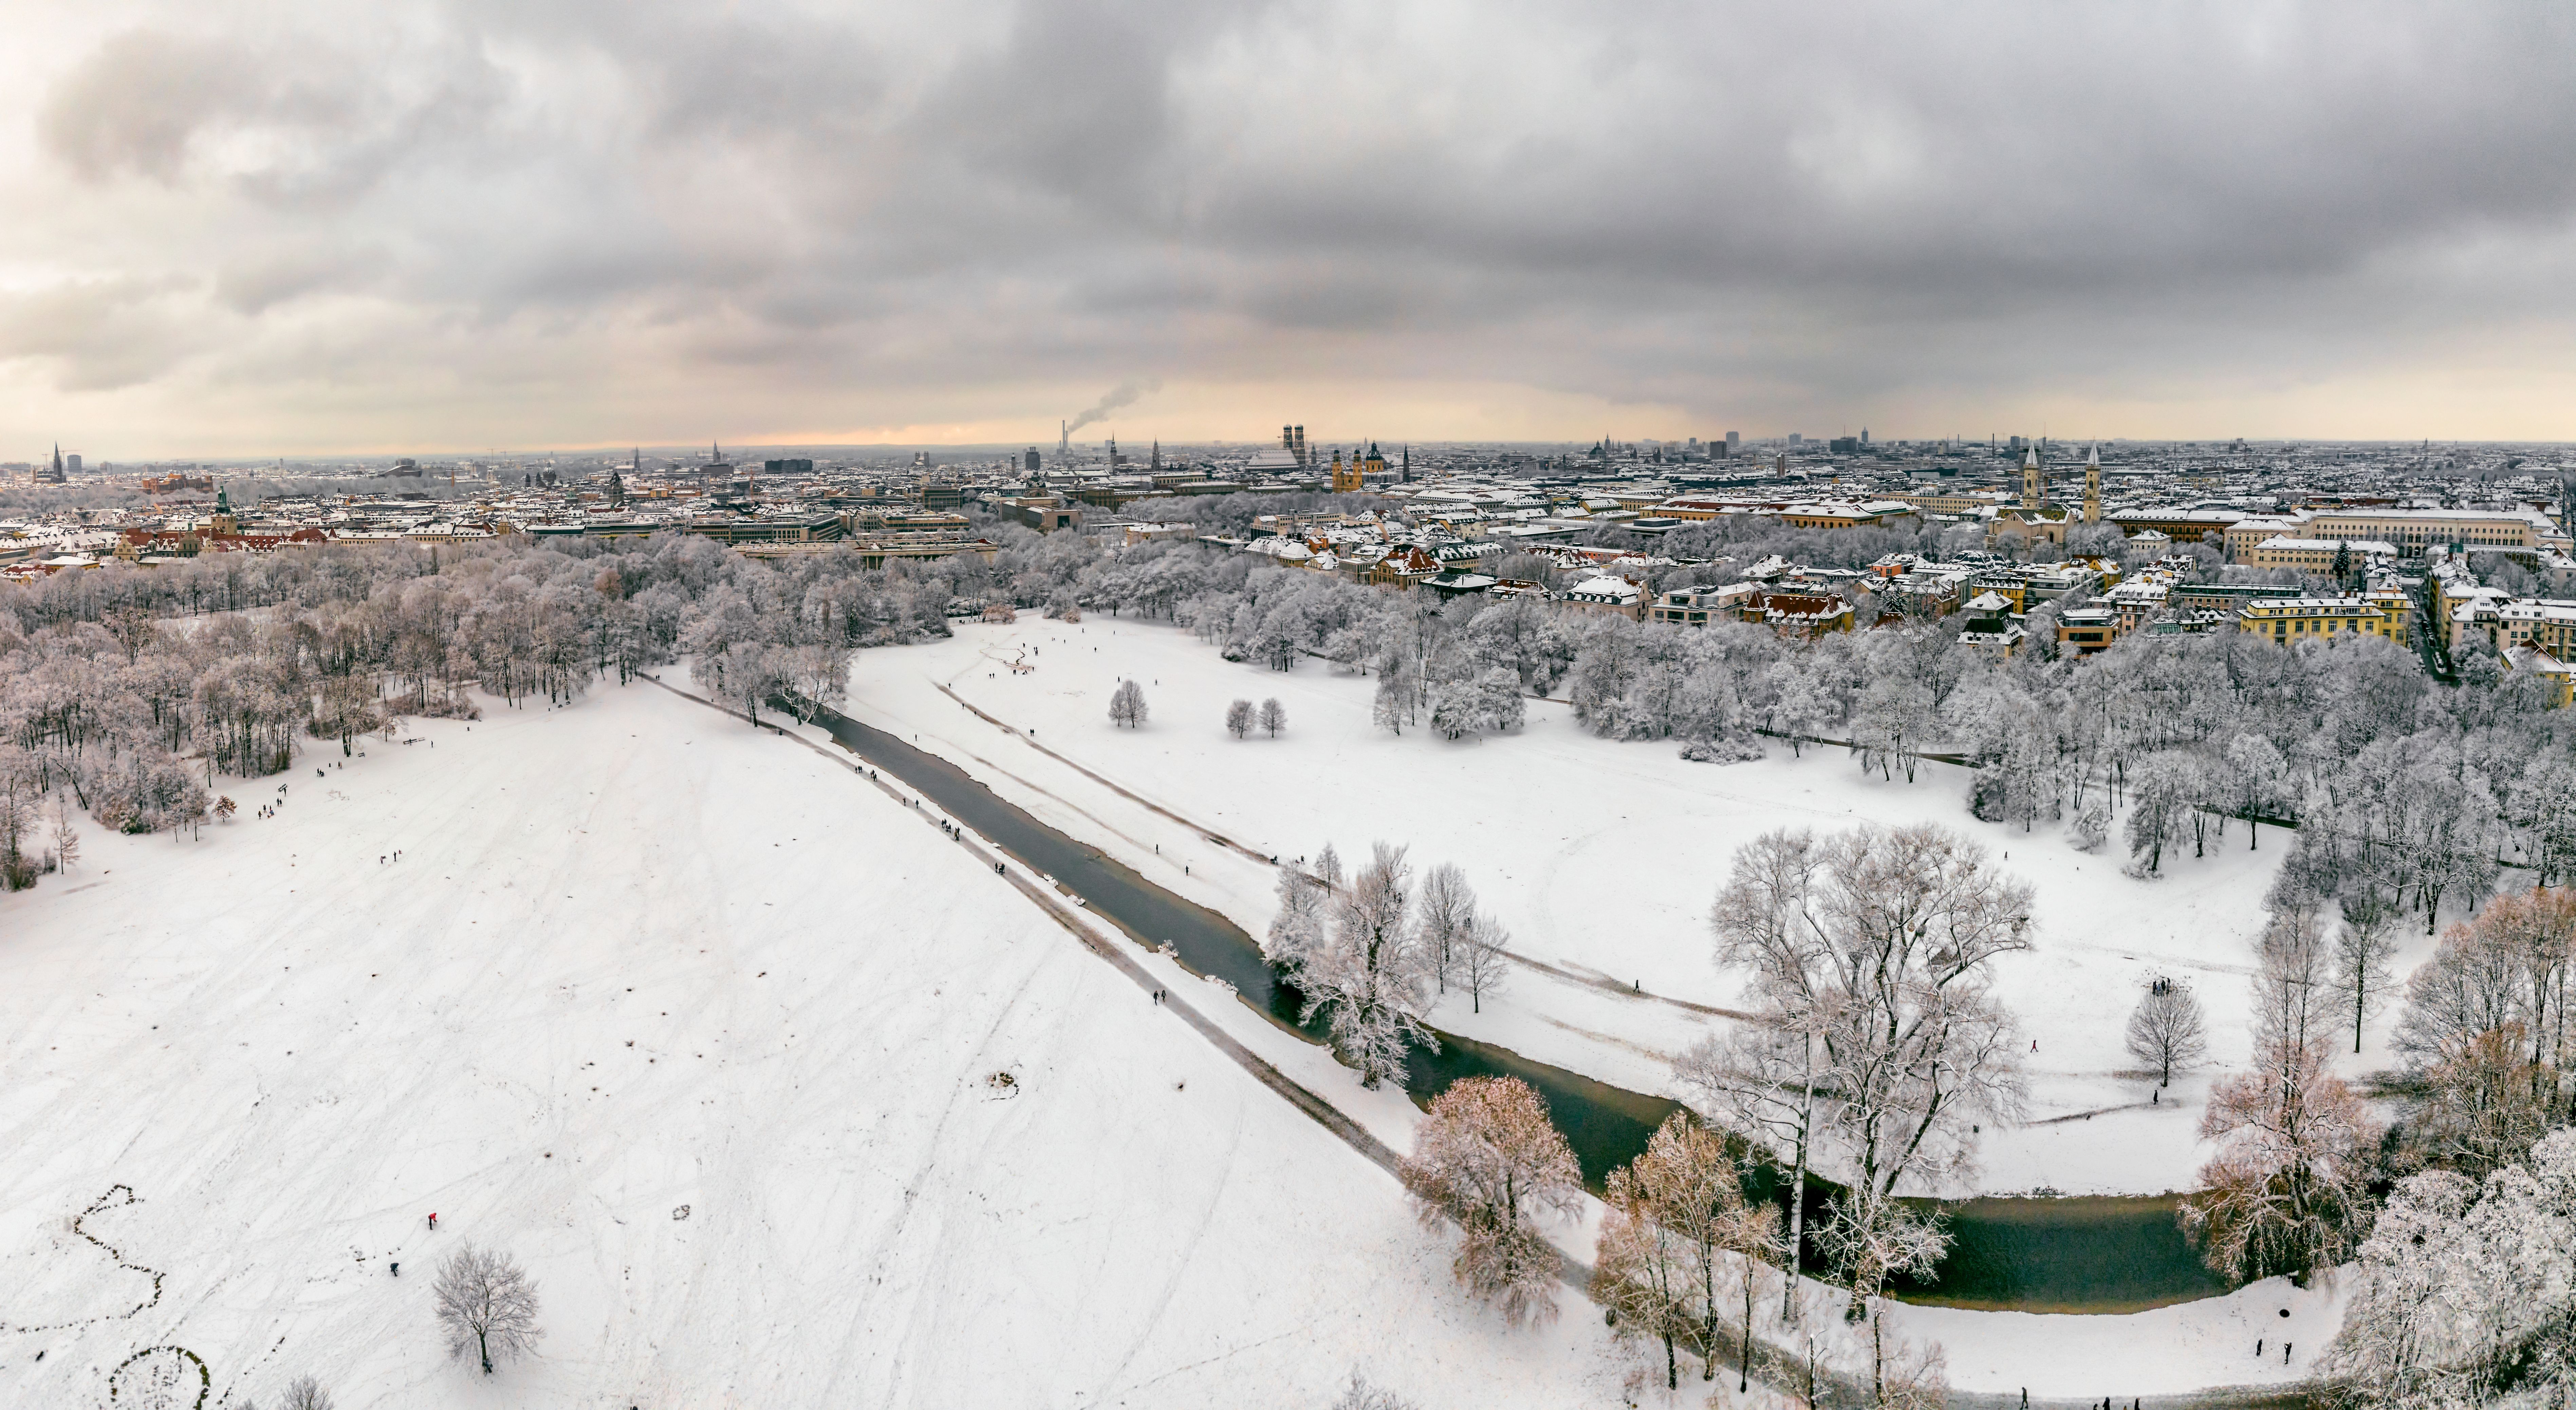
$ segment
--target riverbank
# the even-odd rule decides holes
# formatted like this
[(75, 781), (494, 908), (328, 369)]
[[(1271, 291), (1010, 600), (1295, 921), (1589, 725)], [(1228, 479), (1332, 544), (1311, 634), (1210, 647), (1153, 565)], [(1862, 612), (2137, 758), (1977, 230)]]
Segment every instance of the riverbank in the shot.
[[(2081, 854), (2048, 829), (2026, 834), (1968, 817), (1963, 771), (1927, 764), (1915, 785), (1867, 778), (1838, 750), (1723, 767), (1679, 762), (1670, 744), (1592, 739), (1559, 705), (1534, 701), (1518, 735), (1455, 743), (1371, 729), (1367, 703), (1375, 684), (1308, 661), (1289, 674), (1223, 661), (1209, 646), (1167, 626), (1096, 619), (1072, 625), (1026, 617), (1008, 626), (963, 622), (951, 641), (865, 654), (847, 713), (936, 750), (1007, 799), (1258, 935), (1274, 907), (1272, 869), (1254, 857), (1306, 855), (1330, 839), (1348, 856), (1376, 839), (1410, 842), (1418, 865), (1454, 859), (1514, 933), (1513, 948), (1555, 972), (1516, 966), (1510, 990), (1478, 1011), (1455, 995), (1434, 1014), (1440, 1026), (1633, 1091), (1664, 1092), (1671, 1058), (1724, 1021), (1704, 1010), (1740, 1007), (1740, 979), (1715, 965), (1703, 917), (1735, 845), (1773, 826), (1837, 827), (1864, 820), (1941, 822), (1981, 840), (2038, 889), (2036, 948), (1999, 965), (1999, 986), (2031, 1035), (2032, 1125), (1986, 1133), (1980, 1193), (2154, 1194), (2189, 1188), (2207, 1153), (2195, 1130), (2208, 1073), (2245, 1058), (2250, 938), (2284, 835), (2248, 853), (2241, 825), (2209, 856), (2168, 861), (2169, 878), (2148, 884), (2121, 877), (2113, 853)], [(2127, 1011), (2151, 971), (2194, 980), (2210, 1013), (2213, 1065), (2156, 1094), (2121, 1046)], [(1225, 700), (1278, 696), (1290, 720), (1281, 738), (1231, 739), (1220, 726)], [(1126, 675), (1138, 679), (1154, 712), (1143, 730), (1118, 730), (1105, 718), (1108, 693)], [(2352, 1070), (2385, 1066), (2383, 1014)]]
[[(2310, 1331), (2310, 1361), (2341, 1314), (2336, 1283), (2331, 1277), (2303, 1291), (2276, 1280), (2229, 1293), (2124, 1316), (2073, 1316), (2045, 1305), (2002, 1319), (1966, 1306), (1899, 1307), (1888, 1315), (1909, 1336), (1958, 1344), (1971, 1373), (1952, 1379), (1970, 1392), (2001, 1396), (2007, 1384), (2063, 1398), (2109, 1374), (2138, 1393), (2220, 1404), (2251, 1403), (2299, 1385), (2309, 1363), (2297, 1360), (2276, 1336), (2281, 1364), (2238, 1365), (2231, 1349), (2249, 1327), (2260, 1343), (2271, 1312), (2295, 1331)], [(835, 716), (804, 734), (834, 739), (932, 792), (924, 801), (950, 811), (971, 828), (978, 819), (1047, 865), (1097, 893), (1092, 913), (1114, 920), (1123, 909), (1134, 918), (1124, 928), (1140, 945), (1172, 947), (1159, 961), (1176, 969), (1194, 952), (1200, 974), (1216, 967), (1245, 978), (1245, 1004), (1211, 1006), (1209, 1013), (1274, 1044), (1294, 1041), (1278, 1019), (1266, 972), (1243, 964), (1249, 941), (1237, 933), (1230, 944), (1209, 931), (1232, 928), (1176, 897), (1159, 898), (1173, 909), (1161, 915), (1129, 906), (1129, 893), (1159, 890), (1098, 852), (1051, 831), (949, 763), (871, 728)], [(2051, 1224), (2074, 1205), (2161, 1206), (2166, 1202), (2133, 1200), (1984, 1202), (1962, 1224), (2017, 1210), (2033, 1236), (2048, 1235), (2052, 1257), (2091, 1251), (2106, 1265), (2089, 1271), (2115, 1285), (2135, 1271), (2120, 1266), (2118, 1219), (2155, 1218), (2155, 1209), (2120, 1209), (2061, 1240)], [(1852, 1367), (1859, 1347), (1827, 1328), (1826, 1364)], [(1541, 1077), (1555, 1105), (1566, 1106), (1567, 1073)], [(2143, 1304), (2135, 1287), (2111, 1287), (2121, 1311)], [(1823, 1307), (1835, 1302), (1833, 1290), (1809, 1283), (1803, 1296)], [(2089, 1349), (2080, 1359), (2062, 1358), (2050, 1349), (2061, 1341)], [(1363, 1097), (1345, 1076), (1328, 1100)], [(1566, 1231), (1560, 1246), (1581, 1249), (1590, 1230)], [(1579, 1106), (1619, 1108), (1634, 1098), (1604, 1104), (1576, 1091)], [(2017, 1270), (2005, 1269), (1997, 1291), (2012, 1292)], [(1586, 1225), (1597, 1220), (1598, 1206), (1587, 1200)], [(1963, 1227), (1963, 1247), (1983, 1236)], [(1984, 1253), (2009, 1257), (2010, 1248), (1993, 1247)]]

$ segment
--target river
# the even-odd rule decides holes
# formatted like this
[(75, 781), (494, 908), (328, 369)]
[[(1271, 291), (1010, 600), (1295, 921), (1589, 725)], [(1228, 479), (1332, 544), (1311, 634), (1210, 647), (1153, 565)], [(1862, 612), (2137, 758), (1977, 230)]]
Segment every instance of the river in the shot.
[[(2215, 1295), (2230, 1287), (2201, 1263), (2180, 1232), (2174, 1197), (1984, 1198), (1943, 1204), (1955, 1242), (1932, 1277), (1899, 1285), (1893, 1292), (1909, 1301), (2028, 1311), (2122, 1313)], [(1269, 964), (1253, 939), (1221, 914), (1161, 889), (1106, 854), (1036, 820), (945, 759), (872, 727), (826, 712), (818, 722), (854, 754), (921, 793), (1032, 870), (1055, 878), (1103, 916), (1150, 943), (1169, 944), (1187, 969), (1230, 982), (1243, 1002), (1311, 1041), (1321, 1038), (1296, 1022), (1302, 998)], [(1598, 1192), (1608, 1173), (1633, 1159), (1677, 1105), (1668, 1099), (1629, 1091), (1444, 1031), (1437, 1054), (1418, 1047), (1409, 1055), (1407, 1090), (1423, 1104), (1461, 1077), (1506, 1074), (1537, 1089), (1575, 1153), (1587, 1185)], [(1808, 1204), (1811, 1230), (1832, 1187), (1811, 1178)]]

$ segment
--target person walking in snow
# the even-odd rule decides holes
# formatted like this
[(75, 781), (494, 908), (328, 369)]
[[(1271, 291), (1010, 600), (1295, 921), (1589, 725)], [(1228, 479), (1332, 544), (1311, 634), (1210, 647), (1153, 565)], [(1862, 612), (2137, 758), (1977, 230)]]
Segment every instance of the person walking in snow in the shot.
[(438, 1215), (434, 1212), (430, 1212), (427, 1217), (428, 1228), (434, 1232), (437, 1226)]

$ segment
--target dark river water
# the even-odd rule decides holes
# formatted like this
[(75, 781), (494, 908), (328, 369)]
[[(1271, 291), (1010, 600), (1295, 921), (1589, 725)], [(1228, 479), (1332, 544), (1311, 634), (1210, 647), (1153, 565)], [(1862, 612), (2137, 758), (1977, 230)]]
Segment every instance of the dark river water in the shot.
[[(1933, 1277), (1894, 1288), (1905, 1300), (1984, 1308), (2119, 1313), (2215, 1295), (2230, 1287), (2202, 1264), (2181, 1234), (2173, 1197), (1986, 1198), (1943, 1204), (1955, 1242)], [(1229, 981), (1244, 1002), (1312, 1042), (1322, 1038), (1296, 1023), (1302, 997), (1270, 967), (1254, 940), (1222, 915), (1157, 887), (1099, 850), (1043, 824), (949, 762), (877, 729), (826, 712), (820, 723), (869, 764), (910, 786), (1036, 872), (1051, 875), (1105, 917), (1149, 942), (1171, 945), (1189, 970)], [(1625, 1090), (1470, 1039), (1440, 1032), (1438, 1054), (1416, 1047), (1408, 1060), (1408, 1093), (1422, 1104), (1462, 1077), (1500, 1075), (1520, 1078), (1538, 1091), (1575, 1152), (1587, 1184), (1597, 1192), (1610, 1171), (1631, 1161), (1677, 1105), (1665, 1098)], [(1833, 1187), (1811, 1176), (1808, 1189), (1809, 1228), (1817, 1227)], [(1786, 1187), (1773, 1192), (1785, 1207)]]

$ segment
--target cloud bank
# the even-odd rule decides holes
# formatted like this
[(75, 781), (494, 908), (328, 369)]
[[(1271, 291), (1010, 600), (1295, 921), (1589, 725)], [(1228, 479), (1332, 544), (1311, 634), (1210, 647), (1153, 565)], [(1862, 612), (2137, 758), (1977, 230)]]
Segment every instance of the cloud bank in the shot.
[(1250, 439), (1293, 419), (1325, 436), (1574, 438), (1857, 428), (1892, 436), (2050, 429), (2060, 434), (2574, 437), (2575, 13), (2549, 7), (1889, 5), (1157, 3), (968, 0), (932, 8), (531, 0), (42, 5), (8, 24), (34, 78), (0, 103), (0, 437), (0, 459), (59, 436), (108, 454), (741, 440), (1045, 441), (1072, 406), (1130, 439)]

